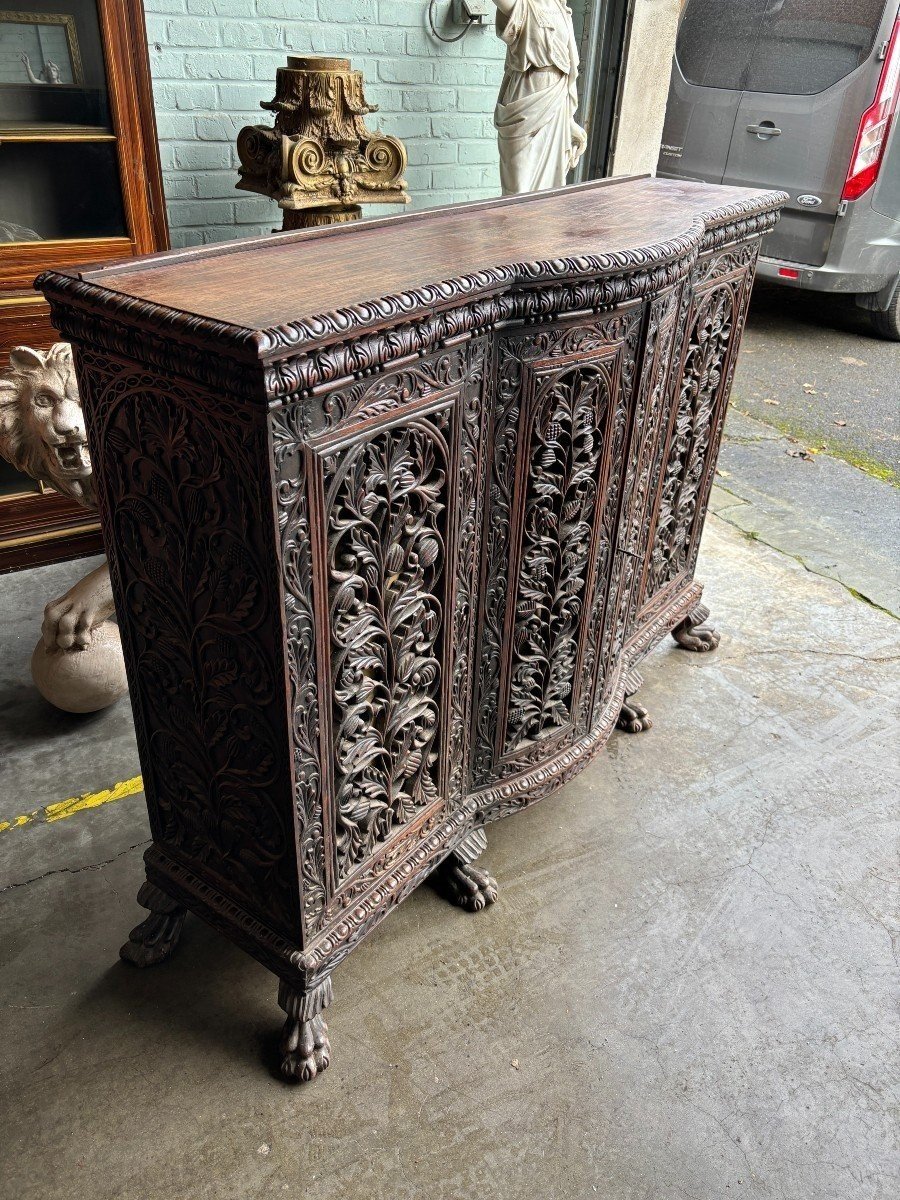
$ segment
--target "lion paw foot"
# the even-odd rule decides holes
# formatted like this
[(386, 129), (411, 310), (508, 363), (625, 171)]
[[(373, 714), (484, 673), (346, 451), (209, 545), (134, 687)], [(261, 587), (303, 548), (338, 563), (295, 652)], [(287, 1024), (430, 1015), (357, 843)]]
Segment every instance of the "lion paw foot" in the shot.
[(438, 869), (438, 883), (446, 898), (452, 903), (470, 912), (479, 912), (497, 900), (499, 893), (497, 882), (487, 871), (470, 864), (463, 863), (451, 858)]
[(324, 1015), (320, 1013), (307, 1020), (298, 1020), (289, 1016), (285, 1022), (280, 1041), (281, 1061), (281, 1073), (285, 1078), (303, 1082), (311, 1081), (328, 1067), (330, 1060), (330, 1047)]
[(632, 734), (636, 734), (652, 728), (652, 721), (646, 708), (630, 699), (623, 702), (617, 722), (618, 728)]
[(179, 942), (187, 910), (150, 883), (144, 883), (138, 895), (138, 902), (150, 911), (150, 915), (130, 932), (128, 941), (120, 948), (120, 958), (140, 968), (152, 966), (166, 961), (173, 953)]
[(672, 637), (681, 648), (694, 652), (708, 652), (716, 649), (720, 642), (720, 634), (711, 626), (706, 623), (710, 614), (705, 605), (697, 605), (672, 631)]
[(695, 652), (706, 652), (714, 650), (720, 645), (720, 635), (713, 627), (702, 625), (685, 629), (678, 627), (673, 632), (673, 636), (676, 642), (681, 648)]

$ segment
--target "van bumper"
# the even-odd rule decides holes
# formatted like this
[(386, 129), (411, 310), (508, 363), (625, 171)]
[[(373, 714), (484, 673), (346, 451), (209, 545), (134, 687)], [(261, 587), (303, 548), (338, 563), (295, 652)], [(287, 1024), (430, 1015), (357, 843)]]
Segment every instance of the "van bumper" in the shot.
[[(757, 270), (758, 277), (787, 286), (821, 292), (851, 294), (865, 298), (865, 307), (887, 308), (893, 288), (900, 274), (900, 223), (872, 209), (870, 196), (848, 205), (844, 215), (836, 219), (825, 262), (820, 267), (766, 256), (764, 240)], [(781, 269), (798, 272), (798, 278), (786, 277), (780, 274)]]
[[(789, 287), (822, 292), (852, 294), (871, 294), (880, 292), (896, 280), (900, 265), (892, 271), (860, 272), (826, 264), (820, 267), (811, 267), (803, 264), (760, 256), (756, 276)], [(799, 272), (799, 278), (786, 277), (779, 273), (782, 268)]]

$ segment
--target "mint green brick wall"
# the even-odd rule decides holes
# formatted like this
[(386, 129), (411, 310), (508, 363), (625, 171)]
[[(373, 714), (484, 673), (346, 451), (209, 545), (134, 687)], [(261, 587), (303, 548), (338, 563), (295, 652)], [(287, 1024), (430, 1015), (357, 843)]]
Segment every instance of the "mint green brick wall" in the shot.
[[(492, 114), (501, 78), (504, 48), (490, 26), (471, 30), (463, 41), (448, 46), (433, 39), (426, 21), (427, 0), (144, 0), (162, 163), (173, 246), (181, 246), (251, 235), (280, 227), (281, 215), (276, 206), (264, 198), (236, 191), (235, 135), (244, 124), (270, 122), (258, 103), (273, 96), (275, 72), (289, 53), (347, 56), (365, 76), (367, 98), (381, 107), (368, 123), (404, 140), (409, 154), (408, 181), (414, 208), (499, 195), (499, 174)], [(371, 206), (368, 215), (401, 211), (399, 206)], [(450, 0), (437, 0), (438, 21), (445, 20)]]

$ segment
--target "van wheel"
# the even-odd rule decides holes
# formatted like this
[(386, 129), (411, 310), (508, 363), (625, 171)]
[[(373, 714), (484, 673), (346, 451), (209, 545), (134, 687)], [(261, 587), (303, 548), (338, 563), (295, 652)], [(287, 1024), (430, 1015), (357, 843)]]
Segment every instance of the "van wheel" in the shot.
[(870, 319), (874, 330), (880, 337), (890, 340), (900, 341), (900, 277), (893, 289), (887, 309), (883, 311), (873, 309), (870, 313)]

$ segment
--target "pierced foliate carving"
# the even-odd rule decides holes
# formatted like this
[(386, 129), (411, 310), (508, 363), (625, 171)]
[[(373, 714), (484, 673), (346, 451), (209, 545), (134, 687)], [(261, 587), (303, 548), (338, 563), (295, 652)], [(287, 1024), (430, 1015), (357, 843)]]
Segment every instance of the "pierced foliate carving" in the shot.
[(452, 622), (453, 668), (451, 681), (448, 750), (449, 787), (448, 804), (454, 808), (465, 798), (469, 777), (470, 729), (476, 640), (475, 619), (478, 606), (478, 591), (482, 537), (482, 506), (486, 472), (485, 447), (489, 407), (484, 401), (486, 390), (487, 343), (482, 341), (470, 346), (466, 376), (458, 404), (459, 448), (454, 476), (456, 481), (454, 508), (458, 516), (455, 551), (457, 564), (455, 601)]
[[(496, 406), (485, 553), (487, 562), (479, 670), (480, 697), (473, 755), (476, 783), (489, 781), (498, 753), (515, 754), (517, 763), (537, 751), (535, 740), (575, 723), (577, 698), (591, 678), (596, 655), (591, 633), (581, 635), (586, 597), (591, 597), (590, 629), (596, 632), (593, 608), (597, 570), (606, 573), (615, 521), (617, 491), (606, 483), (611, 451), (608, 406), (611, 393), (617, 391), (616, 437), (623, 436), (641, 325), (638, 308), (600, 320), (541, 328), (499, 341)], [(530, 466), (525, 494), (515, 480), (518, 455), (528, 454)], [(512, 636), (507, 702), (502, 699), (505, 647)], [(603, 520), (595, 521), (599, 494), (603, 495)], [(511, 613), (509, 588), (517, 589)]]
[(512, 518), (519, 435), (518, 425), (523, 393), (524, 364), (516, 349), (524, 350), (527, 342), (516, 343), (500, 341), (496, 373), (495, 417), (493, 427), (485, 541), (485, 587), (482, 608), (479, 673), (479, 698), (476, 710), (475, 746), (473, 750), (474, 782), (479, 785), (489, 779), (494, 761), (498, 714), (497, 701), (505, 633), (505, 620), (509, 557), (512, 541)]
[[(372, 441), (372, 432), (360, 434), (361, 422), (390, 421), (413, 405), (441, 409), (422, 419), (440, 433), (455, 464), (446, 481), (446, 497), (452, 496), (450, 515), (434, 509), (446, 559), (448, 539), (452, 540), (456, 573), (451, 612), (454, 652), (444, 672), (450, 680), (450, 703), (447, 710), (446, 801), (450, 808), (464, 798), (467, 785), (475, 613), (479, 574), (487, 408), (482, 402), (489, 344), (482, 338), (422, 360), (403, 370), (359, 381), (318, 398), (300, 399), (274, 411), (270, 418), (275, 466), (287, 626), (297, 812), (306, 928), (312, 932), (350, 904), (358, 893), (357, 881), (339, 878), (329, 884), (329, 863), (334, 836), (330, 805), (331, 783), (324, 778), (319, 748), (321, 735), (316, 673), (321, 670), (314, 627), (315, 584), (309, 507), (327, 504), (316, 460), (323, 462), (326, 488), (331, 488), (348, 466), (340, 448), (347, 436)], [(376, 870), (387, 870), (396, 856), (388, 845), (379, 849)], [(438, 815), (418, 822), (422, 830), (434, 823)], [(327, 592), (331, 580), (327, 577), (321, 587)]]
[(597, 702), (601, 708), (607, 702), (612, 681), (609, 668), (619, 657), (626, 640), (632, 633), (637, 609), (644, 562), (643, 546), (649, 529), (653, 497), (649, 485), (653, 454), (664, 408), (664, 398), (677, 306), (677, 293), (670, 291), (651, 303), (640, 380), (629, 425), (629, 437), (621, 436), (621, 448), (625, 461), (615, 540), (617, 551), (613, 562), (602, 641), (601, 663), (598, 672)]
[(346, 454), (327, 483), (329, 595), (334, 721), (336, 852), (338, 875), (342, 878), (396, 827), (407, 823), (415, 813), (438, 798), (438, 749), (443, 570), (445, 561), (444, 518), (447, 472), (446, 411), (379, 432)]
[(696, 513), (702, 477), (707, 465), (707, 453), (716, 416), (716, 405), (721, 395), (734, 320), (735, 304), (734, 283), (714, 287), (699, 301), (688, 339), (680, 395), (664, 478), (650, 571), (650, 592), (656, 591), (685, 567), (690, 537)]
[(566, 724), (570, 720), (579, 651), (579, 635), (589, 563), (606, 411), (610, 396), (610, 363), (579, 364), (553, 376), (538, 393), (532, 435), (513, 637), (513, 655), (507, 715), (506, 751)]
[(624, 458), (633, 403), (641, 332), (640, 314), (632, 313), (621, 334), (624, 340), (620, 378), (609, 420), (608, 443), (608, 466), (602, 493), (602, 508), (598, 526), (597, 562), (594, 575), (592, 608), (585, 643), (584, 684), (579, 725), (584, 729), (598, 720), (604, 683), (610, 680), (611, 649), (615, 627), (612, 616), (618, 571), (621, 567), (621, 557), (615, 554), (617, 520), (621, 502)]

